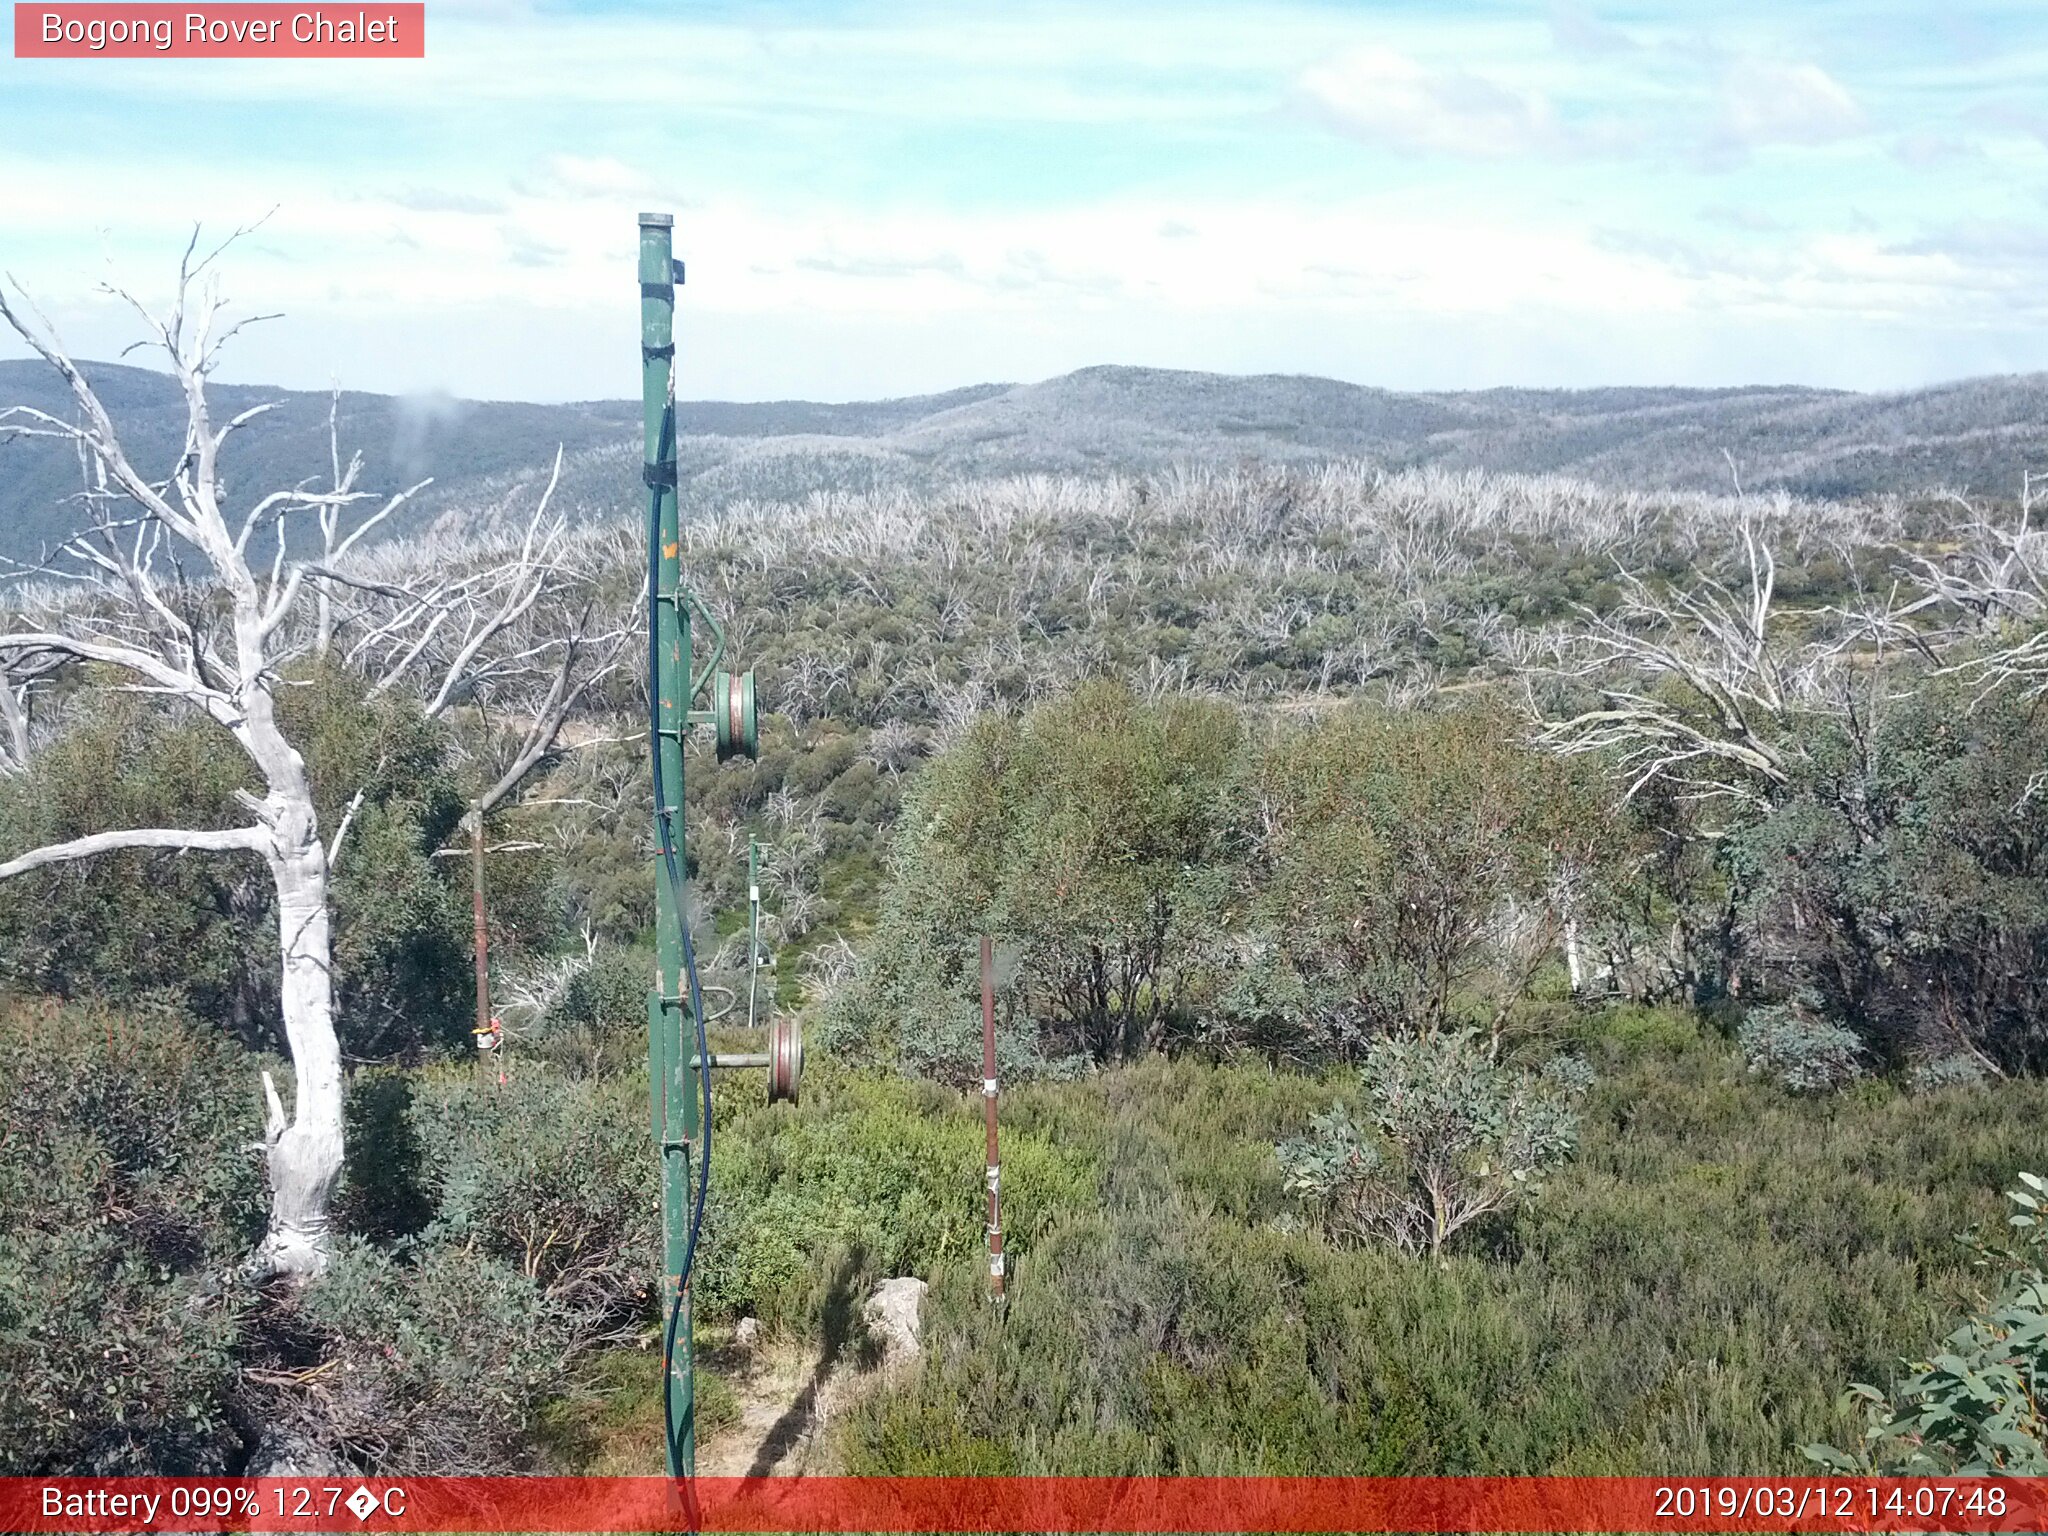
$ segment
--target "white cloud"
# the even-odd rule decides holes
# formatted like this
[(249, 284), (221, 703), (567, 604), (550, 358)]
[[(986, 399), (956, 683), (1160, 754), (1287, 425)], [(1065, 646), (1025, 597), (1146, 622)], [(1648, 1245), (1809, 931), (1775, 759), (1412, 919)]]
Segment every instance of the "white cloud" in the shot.
[[(112, 220), (113, 274), (151, 289), (173, 265), (193, 214), (224, 226), (281, 200), (284, 210), (230, 265), (233, 293), (290, 317), (236, 344), (240, 377), (542, 397), (630, 393), (636, 210), (675, 209), (698, 393), (870, 396), (1109, 361), (1321, 371), (1409, 384), (1608, 379), (1700, 380), (1686, 347), (1744, 366), (1732, 339), (1815, 338), (1785, 376), (1849, 367), (1826, 336), (1947, 325), (1958, 337), (2013, 337), (1996, 366), (2020, 365), (2040, 331), (2041, 259), (1988, 241), (1901, 244), (1927, 221), (2009, 213), (2042, 181), (2048, 116), (2032, 105), (2048, 54), (2001, 54), (1995, 82), (1925, 63), (1831, 75), (1754, 18), (1716, 17), (1721, 44), (1630, 11), (1624, 36), (1571, 0), (1478, 20), (1281, 0), (1198, 5), (1163, 26), (1156, 7), (1024, 8), (964, 31), (929, 9), (844, 26), (534, 11), (535, 25), (487, 25), (478, 12), (527, 0), (466, 0), (416, 70), (342, 60), (263, 72), (94, 64), (40, 71), (90, 110), (248, 122), (291, 95), (316, 128), (233, 156), (187, 154), (181, 140), (107, 146), (58, 122), (37, 152), (0, 147), (8, 260), (100, 356), (133, 338), (128, 319), (92, 300), (94, 221)], [(1825, 145), (1860, 132), (1862, 141), (1826, 152), (1828, 185), (1745, 162), (1752, 145)], [(1360, 141), (1434, 159), (1420, 176), (1356, 151)], [(1913, 175), (1959, 147), (1985, 162), (1970, 176)], [(420, 152), (394, 162), (384, 143), (402, 133)], [(480, 128), (452, 138), (438, 129), (450, 112)], [(1690, 174), (1708, 165), (1731, 174), (1709, 190)], [(1842, 209), (1850, 194), (1874, 216), (1858, 227)]]
[(1597, 19), (1586, 7), (1571, 0), (1553, 0), (1550, 10), (1550, 26), (1553, 39), (1560, 49), (1570, 53), (1601, 54), (1630, 51), (1640, 46), (1626, 33)]
[[(799, 256), (792, 264), (798, 270), (824, 273), (846, 277), (876, 279), (895, 279), (923, 273), (936, 273), (951, 277), (965, 276), (965, 270), (959, 257), (950, 253), (927, 255), (907, 253), (859, 255), (825, 254)], [(781, 269), (771, 267), (765, 270), (776, 271)]]
[[(1438, 384), (1651, 376), (1619, 363), (1650, 331), (1712, 339), (1723, 325), (1951, 326), (1960, 333), (2034, 335), (2044, 323), (2039, 245), (2011, 231), (1914, 247), (1876, 233), (1748, 230), (1731, 246), (1575, 223), (1575, 216), (1415, 203), (1393, 192), (1370, 198), (1105, 199), (1055, 208), (910, 211), (711, 199), (678, 217), (677, 248), (691, 270), (685, 303), (699, 394), (874, 396), (999, 377), (1030, 377), (1097, 360), (1322, 372), (1389, 381), (1381, 369), (1426, 367), (1365, 343), (1395, 329), (1431, 354)], [(410, 210), (413, 193), (291, 196), (257, 243), (232, 252), (224, 276), (235, 297), (288, 317), (235, 347), (236, 376), (318, 386), (334, 375), (356, 388), (434, 387), (479, 397), (577, 398), (630, 392), (633, 325), (634, 203), (542, 192), (536, 177), (495, 217)], [(91, 356), (109, 356), (134, 335), (133, 321), (91, 296), (98, 265), (85, 260), (70, 220), (81, 191), (76, 169), (0, 152), (0, 172), (29, 245), (12, 264)], [(123, 237), (109, 273), (157, 300), (193, 208), (235, 211), (271, 193), (228, 174), (172, 188), (134, 167), (101, 169), (90, 180), (96, 199), (125, 210)], [(1488, 330), (1506, 325), (1571, 340), (1552, 368), (1536, 353), (1491, 357)], [(1361, 339), (1352, 367), (1332, 348), (1337, 335)], [(1708, 219), (1760, 226), (1732, 209), (1713, 208)], [(1656, 382), (1699, 378), (1676, 362)]]
[(1702, 208), (1699, 215), (1708, 222), (1750, 233), (1778, 233), (1786, 228), (1784, 221), (1754, 206), (1727, 204), (1713, 204)]
[(233, 60), (187, 59), (177, 70), (146, 60), (39, 60), (39, 78), (81, 92), (118, 92), (125, 98), (227, 105), (332, 103), (412, 117), (428, 104), (494, 113), (516, 131), (588, 106), (616, 125), (630, 119), (643, 131), (677, 119), (813, 121), (838, 117), (918, 123), (1188, 122), (1262, 109), (1270, 82), (1357, 29), (1337, 21), (1273, 25), (1258, 6), (1197, 11), (1164, 28), (1142, 9), (1120, 16), (1113, 7), (1078, 7), (1058, 16), (992, 14), (965, 28), (946, 10), (903, 6), (897, 18), (826, 19), (798, 6), (781, 17), (695, 6), (642, 6), (619, 11), (537, 4), (537, 0), (482, 0), (442, 16), (447, 0), (434, 0), (424, 60), (275, 60), (254, 71)]
[(494, 215), (503, 212), (503, 204), (496, 199), (436, 188), (410, 188), (386, 194), (389, 200), (401, 208), (418, 213), (443, 213), (473, 215)]
[[(2048, 364), (2048, 309), (2039, 241), (2019, 229), (1909, 243), (1845, 231), (1725, 245), (1495, 216), (1404, 210), (1391, 199), (1316, 205), (1278, 200), (1173, 204), (1120, 201), (1028, 213), (780, 212), (717, 202), (679, 220), (678, 247), (692, 265), (679, 313), (692, 396), (873, 398), (996, 378), (1036, 378), (1098, 361), (1245, 371), (1310, 371), (1403, 388), (1617, 382), (1710, 383), (1769, 377), (1872, 385), (1931, 337), (1943, 362), (1910, 362), (1919, 377)], [(381, 210), (330, 251), (335, 205), (289, 206), (267, 234), (281, 254), (238, 249), (224, 273), (234, 295), (287, 317), (236, 340), (231, 377), (309, 387), (443, 389), (472, 398), (617, 398), (635, 388), (632, 215), (590, 221), (587, 206), (519, 201), (501, 249), (529, 230), (558, 236), (551, 266), (475, 261), (478, 224)], [(134, 335), (133, 320), (38, 262), (21, 271), (86, 356), (109, 356)], [(124, 249), (113, 275), (147, 281), (175, 259), (176, 241), (145, 255)], [(402, 252), (369, 237), (388, 217), (418, 245)], [(332, 267), (284, 260), (321, 250)]]
[(1745, 56), (1730, 63), (1721, 79), (1722, 124), (1727, 135), (1741, 145), (1754, 146), (1777, 143), (1819, 144), (1856, 134), (1867, 126), (1863, 110), (1845, 88), (1817, 65)]
[(575, 198), (601, 198), (639, 195), (652, 189), (653, 180), (644, 173), (613, 157), (554, 154), (545, 158), (529, 181), (533, 190)]
[(1972, 115), (1989, 125), (2007, 132), (2024, 135), (2044, 145), (2048, 145), (2048, 113), (2043, 113), (2037, 106), (2017, 104), (2009, 101), (2000, 101), (1980, 105)]
[(1354, 136), (1400, 148), (1485, 158), (1511, 156), (1558, 145), (1564, 137), (1552, 106), (1540, 92), (1518, 90), (1466, 71), (1432, 69), (1393, 49), (1369, 45), (1303, 71), (1298, 84), (1303, 95), (1331, 124)]
[(1895, 160), (1914, 169), (1929, 169), (1983, 156), (1983, 150), (1978, 144), (1952, 136), (1921, 132), (1903, 134), (1893, 142), (1890, 153)]

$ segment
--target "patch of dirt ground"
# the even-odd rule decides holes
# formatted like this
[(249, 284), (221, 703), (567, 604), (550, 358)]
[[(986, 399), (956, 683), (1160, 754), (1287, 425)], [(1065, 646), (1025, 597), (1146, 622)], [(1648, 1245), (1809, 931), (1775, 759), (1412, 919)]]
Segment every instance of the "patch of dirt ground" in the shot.
[(819, 1350), (764, 1343), (750, 1348), (737, 1344), (700, 1354), (700, 1363), (722, 1378), (738, 1403), (738, 1415), (710, 1433), (700, 1433), (696, 1465), (699, 1476), (722, 1477), (814, 1475), (835, 1473), (827, 1428), (852, 1397), (875, 1380), (874, 1372), (862, 1372), (849, 1361), (828, 1362)]

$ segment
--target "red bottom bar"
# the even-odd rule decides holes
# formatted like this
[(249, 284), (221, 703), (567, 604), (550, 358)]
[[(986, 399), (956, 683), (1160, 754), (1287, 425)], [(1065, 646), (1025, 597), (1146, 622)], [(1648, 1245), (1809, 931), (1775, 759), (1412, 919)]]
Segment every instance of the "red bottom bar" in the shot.
[(0, 1530), (12, 1532), (812, 1532), (1899, 1532), (2048, 1531), (2048, 1479), (1464, 1478), (708, 1478), (678, 1483), (660, 1478), (368, 1478), (358, 1479), (0, 1479)]

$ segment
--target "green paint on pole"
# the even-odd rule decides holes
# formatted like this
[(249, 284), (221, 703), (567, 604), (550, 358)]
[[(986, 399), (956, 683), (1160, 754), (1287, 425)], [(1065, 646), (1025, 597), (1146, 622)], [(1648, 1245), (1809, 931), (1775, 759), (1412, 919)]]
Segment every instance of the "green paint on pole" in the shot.
[[(639, 272), (642, 318), (644, 461), (650, 493), (658, 498), (657, 584), (654, 609), (657, 685), (652, 711), (665, 790), (674, 814), (665, 828), (657, 817), (656, 839), (674, 838), (672, 847), (657, 846), (655, 860), (657, 967), (656, 990), (650, 1001), (650, 1080), (653, 1087), (652, 1120), (661, 1161), (666, 1305), (671, 1303), (684, 1265), (692, 1208), (692, 1158), (699, 1129), (701, 1092), (694, 1057), (695, 1020), (689, 1017), (681, 928), (681, 894), (669, 877), (665, 855), (672, 852), (677, 869), (686, 869), (682, 811), (684, 800), (683, 734), (690, 722), (692, 663), (688, 601), (681, 587), (673, 389), (674, 277), (671, 215), (640, 215)], [(666, 1434), (669, 1474), (675, 1478), (695, 1474), (692, 1308), (685, 1290), (666, 1368), (669, 1380)]]

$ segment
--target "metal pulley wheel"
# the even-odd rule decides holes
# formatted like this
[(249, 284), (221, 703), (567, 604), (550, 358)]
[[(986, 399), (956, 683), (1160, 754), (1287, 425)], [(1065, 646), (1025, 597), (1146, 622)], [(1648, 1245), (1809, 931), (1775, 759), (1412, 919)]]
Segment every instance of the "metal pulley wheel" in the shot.
[(798, 1103), (803, 1053), (800, 1023), (793, 1017), (777, 1016), (769, 1025), (768, 1098), (771, 1103), (779, 1102)]
[(722, 762), (741, 755), (753, 760), (759, 754), (754, 673), (749, 670), (743, 673), (715, 672), (712, 679), (712, 711), (715, 726), (717, 759)]

